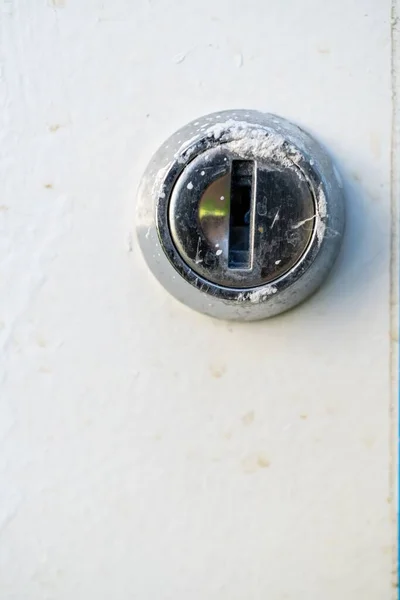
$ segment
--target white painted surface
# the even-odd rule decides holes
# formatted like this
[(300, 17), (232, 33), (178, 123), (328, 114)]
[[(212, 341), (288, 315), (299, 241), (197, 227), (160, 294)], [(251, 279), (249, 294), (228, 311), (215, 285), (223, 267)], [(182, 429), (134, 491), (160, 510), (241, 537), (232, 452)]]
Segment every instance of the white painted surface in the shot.
[[(270, 600), (382, 600), (394, 596), (390, 468), (395, 463), (391, 449), (390, 390), (390, 284), (391, 9), (389, 0), (294, 1), (249, 0), (244, 5), (227, 0), (195, 2), (180, 0), (0, 0), (0, 141), (0, 317), (1, 321), (0, 438), (0, 587), (2, 600), (173, 599)], [(333, 275), (320, 292), (300, 308), (267, 322), (243, 325), (212, 321), (178, 305), (148, 274), (133, 237), (135, 188), (152, 151), (174, 130), (199, 114), (230, 107), (248, 107), (277, 112), (307, 128), (329, 147), (344, 178), (348, 196), (348, 233)]]

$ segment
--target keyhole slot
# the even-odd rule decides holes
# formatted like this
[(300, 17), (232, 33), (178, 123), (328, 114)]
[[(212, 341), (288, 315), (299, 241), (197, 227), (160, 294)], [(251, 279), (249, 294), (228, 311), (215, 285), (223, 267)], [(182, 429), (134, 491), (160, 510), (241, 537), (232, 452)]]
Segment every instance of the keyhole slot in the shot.
[(229, 237), (228, 267), (232, 269), (243, 269), (250, 268), (251, 264), (251, 252), (250, 247), (251, 229), (252, 196), (254, 173), (254, 161), (250, 161), (232, 160), (231, 179), (230, 208)]

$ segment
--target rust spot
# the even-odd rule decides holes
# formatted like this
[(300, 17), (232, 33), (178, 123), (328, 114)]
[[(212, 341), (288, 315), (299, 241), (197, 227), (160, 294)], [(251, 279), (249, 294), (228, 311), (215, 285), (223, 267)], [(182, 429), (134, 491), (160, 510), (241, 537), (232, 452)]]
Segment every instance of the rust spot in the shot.
[(224, 375), (226, 371), (226, 367), (223, 365), (211, 365), (210, 367), (210, 371), (213, 378), (218, 379), (222, 378)]
[(254, 422), (255, 416), (255, 412), (253, 411), (249, 411), (241, 417), (241, 420), (244, 426), (246, 426), (250, 425)]

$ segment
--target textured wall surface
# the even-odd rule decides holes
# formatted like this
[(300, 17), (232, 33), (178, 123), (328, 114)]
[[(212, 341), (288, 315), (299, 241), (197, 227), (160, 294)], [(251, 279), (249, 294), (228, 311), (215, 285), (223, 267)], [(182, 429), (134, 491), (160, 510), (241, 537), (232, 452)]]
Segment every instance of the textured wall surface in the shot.
[[(384, 600), (396, 597), (395, 502), (395, 343), (397, 336), (395, 277), (396, 258), (390, 250), (396, 210), (396, 151), (392, 59), (396, 20), (389, 0), (288, 0), (249, 0), (244, 4), (227, 0), (0, 0), (0, 537), (0, 596), (2, 600), (322, 600)], [(169, 297), (146, 270), (134, 237), (135, 191), (151, 152), (175, 129), (205, 112), (236, 107), (254, 108), (279, 113), (306, 128), (328, 147), (345, 181), (347, 196), (347, 236), (331, 278), (316, 296), (292, 312), (266, 322), (240, 325), (216, 321), (188, 310)]]

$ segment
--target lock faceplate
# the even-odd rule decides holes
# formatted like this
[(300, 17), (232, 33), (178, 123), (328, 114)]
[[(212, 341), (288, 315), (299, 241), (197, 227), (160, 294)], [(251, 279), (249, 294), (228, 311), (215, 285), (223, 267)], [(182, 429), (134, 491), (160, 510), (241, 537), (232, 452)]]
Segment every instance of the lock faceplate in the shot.
[(238, 110), (208, 115), (186, 126), (171, 137), (154, 156), (143, 178), (139, 192), (138, 215), (138, 237), (147, 262), (161, 283), (177, 298), (195, 309), (220, 318), (251, 320), (274, 315), (290, 308), (308, 296), (319, 286), (331, 267), (339, 249), (344, 227), (344, 214), (342, 185), (328, 155), (314, 139), (294, 125), (274, 115)]

